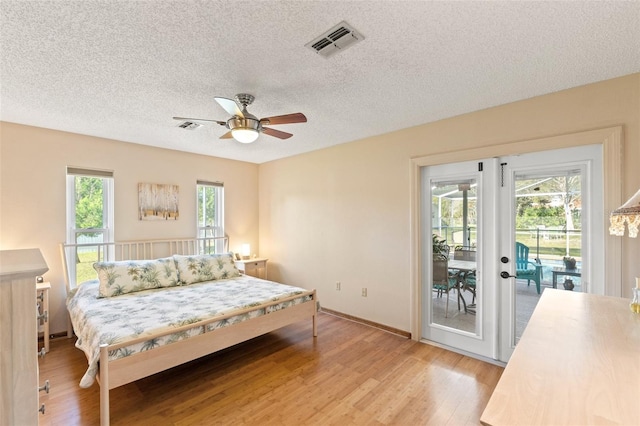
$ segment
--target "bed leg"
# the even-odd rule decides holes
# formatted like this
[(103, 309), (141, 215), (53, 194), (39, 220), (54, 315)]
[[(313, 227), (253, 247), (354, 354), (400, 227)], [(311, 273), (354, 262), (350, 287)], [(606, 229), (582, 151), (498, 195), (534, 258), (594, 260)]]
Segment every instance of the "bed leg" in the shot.
[(100, 347), (100, 366), (99, 370), (100, 384), (100, 426), (108, 426), (110, 422), (109, 415), (109, 384), (108, 373), (109, 375), (108, 366), (108, 345), (103, 343)]
[(313, 328), (313, 336), (316, 337), (317, 337), (317, 316), (315, 313), (312, 318)]
[(316, 292), (314, 289), (313, 293), (314, 309), (314, 313), (312, 319), (313, 337), (317, 337), (317, 320), (318, 304), (317, 299)]

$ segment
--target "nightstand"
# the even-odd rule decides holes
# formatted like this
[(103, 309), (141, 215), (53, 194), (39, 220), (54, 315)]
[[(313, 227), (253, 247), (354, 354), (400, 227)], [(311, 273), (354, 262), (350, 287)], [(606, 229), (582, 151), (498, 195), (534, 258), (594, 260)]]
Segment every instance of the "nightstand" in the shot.
[(43, 325), (44, 339), (44, 350), (48, 353), (50, 349), (50, 344), (49, 340), (50, 332), (49, 303), (49, 291), (51, 288), (50, 282), (44, 282), (42, 283), (36, 283), (36, 289), (38, 310), (37, 314), (38, 322), (38, 326)]
[(263, 279), (267, 279), (267, 266), (268, 258), (252, 258), (254, 259), (238, 260), (235, 261), (236, 266), (242, 273), (259, 278)]

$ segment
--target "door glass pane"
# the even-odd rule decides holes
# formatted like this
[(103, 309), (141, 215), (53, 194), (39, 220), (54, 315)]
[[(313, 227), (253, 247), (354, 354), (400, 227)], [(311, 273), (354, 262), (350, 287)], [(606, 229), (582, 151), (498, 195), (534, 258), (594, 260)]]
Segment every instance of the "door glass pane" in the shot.
[(476, 179), (460, 179), (452, 181), (431, 180), (432, 218), (432, 233), (433, 245), (431, 303), (432, 323), (472, 333), (477, 334), (476, 313), (478, 309), (480, 290), (477, 286), (479, 282), (476, 277), (478, 205)]
[(525, 174), (516, 175), (515, 184), (516, 207), (515, 212), (516, 261), (515, 300), (515, 342), (519, 340), (540, 297), (546, 288), (557, 288), (569, 291), (583, 291), (581, 283), (582, 243), (582, 219), (581, 215), (582, 201), (582, 182), (580, 170), (556, 172), (548, 172), (543, 175)]

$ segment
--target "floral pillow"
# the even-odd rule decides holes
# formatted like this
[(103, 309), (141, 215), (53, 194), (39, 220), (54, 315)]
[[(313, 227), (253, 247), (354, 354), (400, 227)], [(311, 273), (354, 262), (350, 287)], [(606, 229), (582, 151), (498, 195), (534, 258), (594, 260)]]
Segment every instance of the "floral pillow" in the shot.
[(98, 298), (117, 296), (133, 292), (156, 288), (170, 287), (179, 285), (179, 281), (176, 266), (173, 258), (170, 257), (152, 260), (138, 260), (111, 262), (97, 262), (92, 265), (98, 274), (99, 284)]
[(175, 255), (173, 257), (177, 266), (180, 281), (181, 285), (186, 285), (206, 281), (231, 278), (241, 276), (235, 265), (232, 253), (224, 253), (226, 254), (202, 255), (187, 256)]

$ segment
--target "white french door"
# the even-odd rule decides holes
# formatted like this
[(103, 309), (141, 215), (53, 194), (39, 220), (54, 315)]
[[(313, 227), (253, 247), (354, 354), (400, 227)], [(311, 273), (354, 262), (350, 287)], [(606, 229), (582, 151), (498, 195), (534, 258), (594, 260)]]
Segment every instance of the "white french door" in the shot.
[[(457, 350), (507, 362), (540, 296), (535, 283), (515, 278), (515, 243), (521, 241), (529, 246), (529, 259), (546, 263), (541, 267), (540, 294), (553, 286), (554, 264), (566, 254), (579, 258), (579, 275), (574, 291), (604, 293), (604, 222), (602, 204), (602, 145), (593, 145), (475, 161), (421, 167), (420, 185), (422, 314), (421, 337)], [(558, 205), (562, 192), (559, 188), (556, 195), (549, 189), (552, 182), (563, 182), (580, 193), (570, 210), (577, 216), (576, 232), (559, 228), (522, 225), (526, 204), (547, 203), (557, 211), (563, 211)], [(469, 249), (475, 257), (475, 282), (463, 284), (461, 270), (449, 266), (450, 276), (458, 277), (448, 284), (440, 277), (438, 256), (443, 240), (447, 247), (448, 265), (468, 267), (456, 262), (456, 247)], [(530, 200), (526, 202), (527, 191), (533, 191)], [(519, 227), (516, 231), (516, 215), (520, 215)], [(571, 240), (573, 234), (579, 235), (579, 242)]]
[[(495, 283), (491, 282), (498, 272), (494, 261), (497, 247), (495, 238), (485, 236), (491, 234), (497, 225), (495, 211), (496, 188), (493, 183), (496, 178), (496, 159), (487, 160), (425, 167), (421, 169), (422, 205), (422, 278), (423, 338), (460, 350), (489, 358), (495, 358), (497, 325)], [(442, 264), (446, 264), (444, 277), (441, 272)], [(463, 252), (469, 255), (458, 258), (457, 254)], [(466, 258), (467, 264), (458, 261)], [(447, 260), (440, 260), (444, 254)]]
[[(529, 260), (540, 265), (541, 273), (541, 293), (555, 286), (561, 291), (577, 291), (604, 294), (604, 238), (602, 202), (603, 194), (602, 145), (587, 146), (555, 150), (500, 158), (499, 212), (501, 225), (499, 234), (500, 272), (509, 277), (499, 278), (500, 334), (500, 361), (508, 361), (539, 298), (533, 282), (527, 283), (527, 279), (516, 279), (515, 248), (517, 242), (529, 246)], [(539, 224), (537, 229), (530, 226), (516, 226), (516, 216), (522, 213), (523, 199), (533, 203), (549, 202), (551, 208), (556, 204), (556, 210), (561, 210), (563, 201), (572, 204), (567, 209), (576, 212), (576, 223), (569, 219), (572, 226), (565, 225), (564, 230)], [(562, 260), (565, 256), (577, 259), (578, 264), (575, 269), (566, 269)], [(565, 287), (562, 282), (568, 279), (572, 281)], [(538, 223), (544, 223), (543, 218), (538, 218)], [(566, 272), (573, 275), (559, 275)]]

